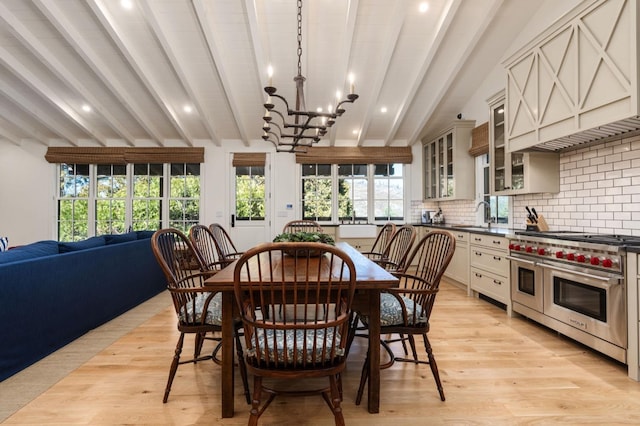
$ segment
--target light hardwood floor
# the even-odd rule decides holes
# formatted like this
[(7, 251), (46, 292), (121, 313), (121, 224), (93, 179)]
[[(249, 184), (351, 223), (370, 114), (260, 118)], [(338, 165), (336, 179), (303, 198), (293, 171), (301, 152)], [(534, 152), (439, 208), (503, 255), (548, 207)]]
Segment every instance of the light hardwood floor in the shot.
[[(484, 301), (467, 297), (465, 291), (443, 282), (433, 315), (431, 337), (447, 399), (441, 403), (428, 366), (399, 363), (382, 372), (381, 413), (374, 415), (368, 414), (365, 404), (355, 407), (354, 400), (364, 353), (364, 339), (357, 339), (344, 377), (344, 416), (348, 425), (377, 425), (454, 424), (458, 425), (569, 424), (640, 424), (640, 384), (629, 379), (624, 365), (617, 363), (547, 329), (521, 318), (508, 318), (505, 312)], [(163, 303), (164, 308), (84, 362), (48, 388), (35, 378), (29, 380), (46, 390), (4, 420), (6, 424), (72, 424), (95, 425), (135, 424), (172, 425), (203, 424), (247, 424), (248, 406), (244, 403), (239, 377), (236, 381), (236, 416), (231, 419), (220, 419), (219, 389), (220, 367), (210, 362), (180, 366), (168, 403), (162, 404), (162, 396), (177, 335), (174, 316), (168, 297), (160, 296), (154, 303)], [(296, 425), (317, 425), (332, 424), (332, 416), (321, 397), (288, 398), (279, 396), (261, 417), (261, 424)], [(11, 393), (21, 391), (10, 379), (0, 384), (0, 404), (4, 404)], [(129, 326), (121, 323), (113, 326), (122, 331)], [(57, 363), (68, 369), (64, 357)], [(192, 338), (185, 350), (191, 352)]]

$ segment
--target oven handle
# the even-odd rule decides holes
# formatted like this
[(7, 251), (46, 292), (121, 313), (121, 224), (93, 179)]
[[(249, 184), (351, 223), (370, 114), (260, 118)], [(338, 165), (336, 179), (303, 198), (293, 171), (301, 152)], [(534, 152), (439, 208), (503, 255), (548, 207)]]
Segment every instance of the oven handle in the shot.
[[(599, 276), (573, 270), (569, 273), (601, 281), (606, 282), (613, 284), (620, 284), (622, 278), (607, 277)], [(563, 272), (567, 272), (566, 269), (555, 266), (548, 264), (542, 263), (538, 263), (539, 266), (550, 269)]]
[(518, 258), (510, 256), (505, 256), (506, 259), (514, 261), (523, 263), (534, 266), (538, 265), (538, 263), (534, 261), (522, 259), (523, 258)]

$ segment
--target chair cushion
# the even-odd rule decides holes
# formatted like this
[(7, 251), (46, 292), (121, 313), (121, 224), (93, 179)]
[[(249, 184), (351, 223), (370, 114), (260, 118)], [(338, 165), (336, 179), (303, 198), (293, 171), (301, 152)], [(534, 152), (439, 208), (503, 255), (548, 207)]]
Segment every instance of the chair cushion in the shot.
[(0, 237), (0, 252), (6, 251), (8, 248), (8, 237)]
[[(204, 323), (212, 325), (222, 325), (222, 293), (216, 293), (209, 303)], [(199, 293), (195, 300), (195, 319), (196, 323), (200, 323), (205, 302), (211, 293)], [(187, 315), (185, 316), (183, 306), (179, 321), (184, 322), (189, 318), (190, 320), (193, 316), (194, 303), (189, 303), (187, 306)]]
[[(290, 364), (299, 364), (303, 360), (299, 358), (294, 360), (294, 335), (298, 358), (306, 353), (306, 362), (312, 362), (314, 347), (316, 352), (315, 359), (318, 361), (324, 360), (325, 361), (331, 360), (331, 356), (330, 352), (326, 353), (323, 359), (322, 350), (325, 334), (327, 334), (327, 342), (332, 342), (336, 332), (334, 328), (327, 329), (318, 329), (314, 334), (314, 330), (307, 330), (305, 338), (305, 330), (297, 329), (288, 330), (256, 329), (257, 337), (263, 345), (265, 342), (265, 332), (266, 334), (266, 342), (271, 359), (273, 360), (275, 356), (274, 349), (274, 342), (276, 352), (279, 356), (280, 360), (284, 360), (285, 339), (286, 339), (287, 357)], [(339, 333), (335, 336), (336, 356), (344, 356), (344, 350), (339, 348), (341, 337)], [(256, 352), (255, 348), (248, 348), (247, 353), (249, 356), (256, 357)], [(263, 353), (262, 360), (266, 362), (266, 358)]]
[[(401, 304), (394, 295), (387, 293), (381, 293), (381, 304), (380, 308), (381, 312), (381, 326), (403, 325), (404, 324)], [(413, 317), (414, 311), (417, 307), (419, 313), (422, 309), (422, 306), (405, 296), (401, 296), (402, 299), (406, 307), (409, 325), (413, 325)], [(418, 323), (424, 323), (428, 321), (426, 318), (417, 317)]]

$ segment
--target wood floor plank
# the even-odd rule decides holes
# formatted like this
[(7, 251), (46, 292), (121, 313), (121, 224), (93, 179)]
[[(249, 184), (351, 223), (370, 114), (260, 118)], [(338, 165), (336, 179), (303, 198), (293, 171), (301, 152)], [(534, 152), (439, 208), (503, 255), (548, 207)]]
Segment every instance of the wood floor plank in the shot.
[[(523, 318), (508, 318), (504, 311), (482, 300), (468, 297), (464, 291), (444, 282), (433, 313), (431, 338), (447, 400), (441, 403), (429, 366), (398, 363), (381, 373), (381, 412), (375, 415), (367, 413), (366, 404), (355, 406), (354, 401), (365, 351), (365, 339), (356, 338), (344, 377), (344, 417), (348, 425), (368, 425), (461, 424), (465, 425), (640, 424), (640, 383), (627, 378), (626, 367), (575, 342)], [(5, 420), (4, 424), (43, 424), (90, 425), (139, 424), (170, 425), (216, 424), (230, 425), (247, 423), (249, 409), (245, 402), (238, 377), (235, 399), (236, 415), (231, 419), (220, 419), (220, 367), (211, 361), (180, 366), (167, 404), (162, 404), (162, 396), (177, 336), (174, 311), (168, 306), (163, 310), (98, 353)], [(288, 398), (279, 396), (261, 418), (261, 424), (296, 425), (304, 424), (315, 425), (333, 424), (331, 414), (321, 397)], [(183, 353), (192, 353), (193, 339), (188, 339)], [(206, 350), (211, 350), (213, 343), (207, 342)], [(417, 349), (423, 351), (420, 338)], [(398, 353), (401, 349), (397, 343), (394, 347)]]

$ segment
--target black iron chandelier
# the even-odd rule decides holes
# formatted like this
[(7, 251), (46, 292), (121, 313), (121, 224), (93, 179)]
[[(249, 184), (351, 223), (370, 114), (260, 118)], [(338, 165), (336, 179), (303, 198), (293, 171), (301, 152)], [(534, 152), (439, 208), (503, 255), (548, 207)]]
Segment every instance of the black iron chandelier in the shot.
[[(307, 148), (318, 142), (335, 122), (336, 118), (341, 116), (345, 111), (343, 107), (344, 103), (352, 103), (359, 97), (354, 92), (353, 78), (350, 78), (350, 92), (345, 99), (341, 100), (338, 93), (335, 109), (330, 106), (327, 112), (306, 110), (304, 95), (304, 83), (306, 79), (302, 74), (301, 58), (302, 54), (302, 0), (297, 0), (297, 68), (298, 74), (294, 78), (296, 89), (295, 109), (291, 109), (286, 99), (276, 93), (277, 89), (272, 84), (273, 68), (269, 67), (269, 83), (264, 89), (268, 96), (264, 105), (265, 109), (263, 129), (263, 139), (274, 144), (277, 152), (305, 152)], [(281, 112), (275, 107), (274, 98), (278, 99), (284, 104)], [(279, 118), (274, 121), (275, 116)]]

